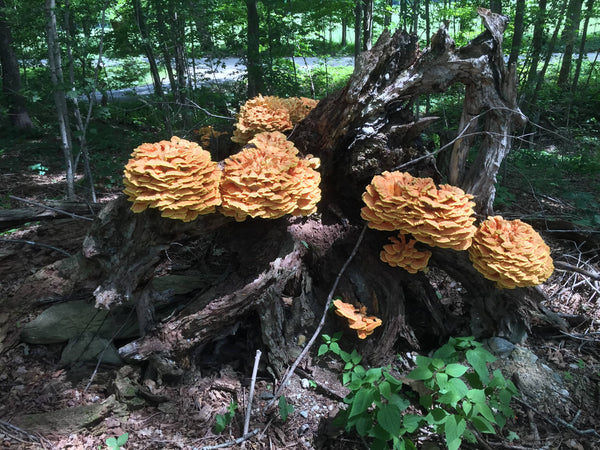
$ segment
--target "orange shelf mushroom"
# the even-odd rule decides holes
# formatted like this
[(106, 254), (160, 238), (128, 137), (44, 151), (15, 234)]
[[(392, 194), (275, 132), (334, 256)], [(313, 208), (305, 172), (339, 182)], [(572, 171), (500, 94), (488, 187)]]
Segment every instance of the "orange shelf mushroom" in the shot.
[(437, 187), (431, 178), (418, 178), (404, 172), (386, 172), (374, 177), (362, 197), (365, 204), (361, 211), (361, 217), (367, 221), (370, 228), (387, 231), (397, 230), (404, 234), (411, 234), (417, 240), (428, 245), (465, 251), (471, 244), (471, 239), (476, 229), (473, 224), (475, 220), (473, 207), (472, 196), (465, 193), (460, 188), (448, 185)]
[(336, 314), (347, 319), (349, 323), (349, 327), (357, 331), (359, 339), (364, 339), (373, 333), (375, 328), (376, 328), (382, 324), (381, 319), (374, 316), (366, 316), (366, 307), (364, 306), (358, 309), (351, 304), (346, 303), (340, 300), (334, 300), (333, 303)]
[(549, 247), (545, 243), (541, 237), (530, 225), (518, 220), (506, 220), (500, 216), (494, 216), (481, 223), (474, 236), (472, 245), (469, 249), (469, 256), (475, 268), (486, 278), (495, 282), (499, 288), (513, 289), (512, 288), (538, 285), (550, 277), (554, 269)]
[(224, 160), (222, 181), (220, 187), (222, 202), (220, 210), (224, 215), (233, 217), (238, 221), (244, 221), (247, 217), (278, 218), (287, 214), (298, 215), (309, 215), (315, 212), (321, 197), (319, 172), (315, 170), (319, 165), (319, 159), (310, 157), (301, 160), (297, 155), (298, 151), (292, 143), (280, 132), (265, 133), (256, 135), (244, 150)]
[(425, 270), (432, 254), (430, 251), (420, 251), (413, 247), (418, 242), (413, 239), (407, 241), (405, 234), (399, 234), (398, 238), (390, 237), (391, 244), (384, 245), (383, 249), (380, 254), (380, 259), (393, 267), (400, 267), (412, 274), (416, 274), (418, 271)]
[(157, 143), (145, 143), (136, 148), (124, 170), (124, 190), (133, 204), (131, 208), (136, 214), (148, 208), (156, 208), (161, 211), (161, 216), (181, 220), (185, 222), (196, 219), (198, 215), (216, 212), (214, 208), (222, 203), (218, 189), (221, 173), (216, 163), (211, 160), (210, 153), (204, 150), (197, 144), (174, 136), (170, 141), (163, 140)]
[(265, 96), (259, 95), (249, 100), (241, 107), (237, 117), (236, 129), (234, 131), (232, 141), (243, 145), (250, 141), (255, 135), (262, 132), (285, 131), (292, 129), (293, 125), (305, 118), (308, 114), (316, 105), (318, 102), (307, 98), (292, 98), (286, 99), (273, 96)]

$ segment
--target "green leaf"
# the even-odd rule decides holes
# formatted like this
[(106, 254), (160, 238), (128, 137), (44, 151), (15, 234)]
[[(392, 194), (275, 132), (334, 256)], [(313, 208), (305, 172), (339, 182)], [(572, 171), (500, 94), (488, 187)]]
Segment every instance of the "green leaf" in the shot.
[(424, 366), (420, 366), (418, 367), (417, 367), (406, 376), (409, 378), (415, 380), (427, 380), (433, 377), (433, 372), (428, 368)]
[(447, 390), (448, 375), (447, 374), (442, 372), (439, 372), (435, 374), (435, 375), (439, 390), (443, 393)]
[(387, 404), (382, 404), (377, 413), (377, 420), (380, 426), (385, 430), (392, 436), (398, 436), (402, 427), (402, 414), (395, 405)]
[(434, 358), (433, 360), (432, 358), (431, 364), (435, 370), (439, 370), (445, 366), (445, 361), (439, 358)]
[(359, 435), (364, 436), (368, 435), (373, 426), (371, 416), (366, 414), (365, 415), (359, 416), (356, 419), (355, 425), (354, 425), (356, 430)]
[(427, 417), (429, 417), (429, 420), (431, 424), (440, 424), (444, 423), (447, 419), (449, 415), (449, 413), (443, 409), (441, 408), (435, 408), (430, 411), (430, 412)]
[[(382, 373), (382, 369), (383, 368), (379, 367), (377, 368), (371, 368), (366, 372), (365, 377), (365, 382), (369, 383), (373, 383), (381, 379)], [(361, 366), (356, 366), (359, 367)]]
[(362, 356), (354, 349), (351, 354), (351, 360), (355, 365), (360, 363), (362, 359)]
[(445, 372), (447, 374), (452, 377), (461, 377), (468, 369), (468, 367), (464, 366), (464, 365), (456, 363), (451, 363), (446, 367)]
[(410, 401), (406, 398), (402, 396), (395, 393), (394, 393), (389, 400), (389, 403), (396, 406), (400, 411), (403, 411), (407, 409), (410, 405)]
[(119, 436), (117, 440), (117, 445), (119, 446), (123, 446), (127, 442), (129, 434), (126, 432)]
[(285, 422), (290, 414), (294, 412), (294, 407), (288, 403), (286, 397), (282, 395), (279, 399), (278, 405), (279, 407), (279, 412), (281, 419)]
[(473, 406), (469, 401), (465, 400), (462, 404), (462, 409), (466, 417), (469, 418), (470, 416), (471, 411), (473, 410)]
[(329, 346), (326, 344), (321, 344), (318, 350), (318, 356), (321, 356), (327, 353), (329, 349)]
[(389, 382), (388, 381), (384, 381), (379, 384), (379, 391), (384, 398), (388, 400), (390, 400), (392, 396), (391, 387)]
[(446, 420), (444, 427), (445, 436), (447, 445), (449, 450), (456, 450), (459, 448), (462, 441), (462, 435), (466, 428), (466, 423), (463, 418), (452, 415)]
[(402, 421), (403, 425), (407, 430), (408, 433), (412, 433), (416, 431), (421, 425), (424, 420), (422, 416), (411, 414), (404, 414)]
[(105, 440), (107, 446), (113, 448), (117, 447), (117, 440), (115, 437), (111, 437)]
[(364, 412), (370, 407), (373, 402), (374, 398), (375, 388), (371, 388), (359, 390), (354, 398), (349, 416), (351, 418)]
[(432, 361), (432, 359), (421, 355), (417, 355), (415, 359), (417, 366), (422, 367), (429, 367)]
[(490, 422), (495, 424), (495, 419), (494, 415), (489, 407), (486, 403), (476, 403), (474, 407), (477, 412), (478, 412)]
[(480, 416), (475, 416), (471, 418), (471, 421), (478, 431), (489, 434), (495, 434), (495, 431), (492, 425), (484, 418)]
[(338, 343), (337, 342), (333, 342), (329, 345), (329, 349), (335, 354), (340, 355), (341, 349)]
[(472, 389), (467, 392), (466, 397), (474, 403), (476, 404), (485, 403), (486, 399), (484, 390), (482, 389)]
[(419, 402), (425, 409), (429, 409), (432, 405), (433, 403), (433, 399), (432, 395), (423, 395), (419, 397)]
[(471, 365), (475, 371), (479, 376), (481, 381), (485, 386), (489, 381), (489, 374), (487, 366), (487, 362), (493, 362), (496, 358), (484, 349), (482, 348), (466, 350), (466, 356), (467, 360)]

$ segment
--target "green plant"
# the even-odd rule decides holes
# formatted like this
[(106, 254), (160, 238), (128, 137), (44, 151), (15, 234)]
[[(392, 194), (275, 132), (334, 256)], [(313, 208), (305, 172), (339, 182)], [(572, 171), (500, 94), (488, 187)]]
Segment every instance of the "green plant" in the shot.
[(214, 431), (217, 435), (224, 431), (226, 427), (230, 424), (233, 418), (238, 407), (238, 404), (232, 400), (227, 408), (227, 412), (224, 414), (217, 414), (215, 423), (214, 427)]
[[(124, 433), (117, 437), (111, 437), (105, 440), (106, 445), (109, 450), (117, 450), (121, 449), (122, 446), (124, 446), (128, 439), (128, 433)], [(102, 446), (97, 447), (100, 449), (101, 447)]]
[(278, 403), (279, 409), (279, 414), (282, 420), (285, 422), (290, 414), (294, 412), (294, 408), (293, 405), (289, 404), (285, 396), (281, 396), (279, 399)]
[[(497, 370), (490, 374), (486, 365), (496, 359), (472, 337), (452, 338), (430, 357), (417, 356), (415, 369), (409, 373), (404, 381), (393, 376), (390, 367), (382, 367), (366, 369), (359, 364), (362, 358), (355, 351), (348, 353), (340, 349), (337, 342), (340, 336), (336, 334), (332, 337), (325, 335), (318, 354), (323, 355), (329, 351), (340, 356), (345, 363), (343, 378), (351, 392), (343, 401), (349, 406), (339, 413), (334, 421), (348, 431), (354, 430), (361, 436), (371, 438), (371, 449), (416, 449), (410, 436), (423, 427), (429, 427), (444, 437), (449, 450), (457, 450), (463, 441), (476, 442), (474, 432), (496, 433), (496, 428), (502, 429), (513, 412), (509, 405), (512, 398), (517, 392), (516, 387)], [(408, 385), (415, 386), (415, 391), (407, 389)], [(412, 406), (411, 413), (405, 412)]]

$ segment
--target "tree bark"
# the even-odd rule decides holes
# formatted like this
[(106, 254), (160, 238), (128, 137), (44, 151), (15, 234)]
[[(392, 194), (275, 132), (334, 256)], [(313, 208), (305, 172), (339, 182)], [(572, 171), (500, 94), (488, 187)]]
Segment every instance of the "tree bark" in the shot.
[(517, 0), (514, 21), (514, 30), (512, 40), (511, 49), (508, 61), (508, 65), (509, 67), (514, 64), (516, 65), (520, 52), (520, 50), (524, 29), (524, 18), (525, 14), (526, 4), (525, 0)]
[(247, 12), (247, 59), (248, 81), (248, 87), (247, 92), (249, 99), (257, 96), (263, 89), (262, 70), (260, 60), (259, 35), (260, 31), (257, 4), (257, 0), (246, 0)]
[(564, 88), (568, 88), (569, 78), (571, 70), (573, 53), (575, 41), (579, 31), (582, 5), (583, 0), (570, 0), (567, 10), (567, 16), (562, 38), (565, 42), (565, 49), (563, 53), (563, 58), (559, 73), (557, 84)]
[(67, 199), (74, 200), (75, 196), (74, 180), (75, 172), (72, 144), (71, 133), (68, 115), (68, 110), (64, 88), (64, 80), (62, 68), (60, 48), (58, 41), (58, 37), (55, 12), (56, 4), (55, 0), (46, 0), (45, 6), (48, 19), (47, 26), (48, 58), (48, 63), (54, 92), (54, 96), (61, 141), (61, 145), (65, 162), (65, 168), (67, 191)]
[[(184, 366), (220, 347), (217, 343), (230, 339), (245, 340), (245, 344), (265, 351), (269, 365), (278, 376), (300, 351), (301, 337), (310, 335), (315, 328), (334, 280), (351, 253), (363, 223), (359, 217), (362, 193), (374, 175), (399, 167), (419, 176), (431, 176), (440, 181), (433, 157), (420, 142), (419, 136), (435, 118), (415, 119), (411, 113), (413, 100), (421, 94), (441, 92), (457, 83), (480, 87), (476, 106), (485, 112), (484, 131), (490, 135), (501, 135), (500, 143), (490, 140), (481, 150), (482, 156), (464, 174), (472, 192), (487, 208), (493, 183), (479, 181), (474, 173), (493, 178), (498, 163), (511, 146), (506, 134), (514, 120), (522, 117), (513, 103), (515, 95), (514, 72), (504, 69), (500, 43), (505, 18), (480, 9), (487, 30), (467, 46), (457, 49), (444, 26), (433, 36), (431, 49), (419, 52), (417, 35), (384, 32), (373, 48), (360, 56), (360, 63), (344, 89), (322, 100), (306, 119), (298, 124), (289, 137), (301, 151), (321, 158), (322, 197), (319, 215), (307, 218), (251, 219), (239, 223), (218, 214), (202, 216), (190, 224), (162, 218), (154, 209), (133, 215), (124, 196), (104, 208), (85, 240), (78, 262), (79, 270), (67, 272), (78, 278), (65, 283), (65, 290), (75, 290), (74, 285), (95, 286), (93, 294), (97, 307), (110, 308), (125, 304), (136, 308), (142, 337), (120, 348), (120, 354), (127, 360), (148, 361), (164, 374), (179, 375)], [(335, 292), (347, 302), (364, 304), (370, 313), (382, 318), (383, 324), (370, 339), (360, 341), (343, 320), (331, 314), (323, 331), (328, 334), (344, 328), (358, 351), (374, 364), (387, 364), (399, 350), (434, 348), (451, 335), (474, 334), (479, 337), (501, 334), (516, 341), (522, 339), (532, 315), (541, 314), (535, 289), (498, 290), (472, 267), (465, 252), (432, 248), (431, 271), (414, 275), (381, 262), (378, 256), (389, 234), (369, 229)], [(439, 298), (433, 282), (461, 285), (455, 300)], [(191, 279), (195, 282), (186, 287), (176, 280)]]
[(2, 83), (2, 91), (7, 101), (9, 118), (13, 127), (18, 130), (28, 130), (33, 128), (33, 124), (26, 109), (26, 100), (20, 92), (21, 86), (21, 80), (18, 62), (13, 48), (12, 33), (5, 12), (6, 6), (4, 0), (0, 0), (0, 60)]
[(588, 0), (587, 3), (586, 11), (579, 50), (579, 55), (578, 57), (571, 87), (571, 91), (574, 92), (576, 91), (580, 76), (581, 72), (582, 63), (586, 56), (585, 53), (585, 47), (587, 39), (587, 34), (589, 23), (593, 13), (594, 0)]

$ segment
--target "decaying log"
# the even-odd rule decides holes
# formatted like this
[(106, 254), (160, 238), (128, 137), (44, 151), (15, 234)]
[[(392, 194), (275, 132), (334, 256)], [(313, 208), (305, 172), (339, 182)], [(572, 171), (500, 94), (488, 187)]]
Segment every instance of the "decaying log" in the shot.
[(93, 216), (100, 211), (102, 205), (63, 201), (49, 201), (44, 205), (15, 197), (11, 198), (35, 205), (29, 208), (23, 208), (0, 210), (0, 230), (3, 230), (22, 225), (29, 222), (67, 217), (75, 217), (84, 220), (93, 220)]
[[(456, 180), (475, 196), (481, 213), (489, 212), (498, 165), (510, 148), (510, 125), (523, 117), (514, 104), (514, 73), (504, 69), (500, 45), (505, 19), (480, 9), (487, 30), (465, 47), (456, 48), (444, 25), (432, 38), (432, 47), (420, 53), (416, 36), (400, 31), (392, 35), (385, 31), (371, 51), (365, 52), (347, 86), (319, 103), (312, 113), (292, 131), (290, 137), (301, 151), (320, 157), (323, 195), (318, 214), (311, 218), (249, 219), (239, 224), (218, 214), (204, 215), (189, 224), (163, 218), (154, 210), (133, 214), (124, 196), (106, 206), (94, 223), (78, 259), (82, 281), (96, 284), (94, 295), (97, 307), (109, 308), (123, 304), (137, 308), (141, 337), (119, 349), (125, 360), (151, 361), (161, 373), (179, 374), (182, 366), (211, 352), (224, 351), (226, 340), (238, 336), (250, 346), (261, 347), (274, 371), (279, 374), (300, 351), (301, 339), (314, 331), (330, 287), (354, 246), (360, 224), (361, 194), (374, 175), (407, 163), (412, 174), (440, 179), (434, 156), (420, 143), (420, 135), (435, 118), (414, 116), (413, 107), (419, 95), (444, 91), (457, 82), (467, 86), (461, 131), (475, 124), (474, 118), (483, 113), (483, 143), (477, 160), (468, 168), (462, 153), (471, 139), (465, 132), (454, 150), (453, 171)], [(462, 287), (458, 308), (436, 290), (431, 273), (412, 275), (379, 261), (379, 253), (389, 234), (369, 229), (356, 255), (343, 276), (336, 293), (346, 301), (367, 305), (369, 312), (382, 318), (383, 324), (371, 338), (360, 342), (340, 317), (332, 316), (324, 332), (346, 329), (346, 337), (373, 363), (389, 362), (398, 350), (436, 347), (450, 335), (475, 334), (482, 337), (498, 333), (517, 341), (524, 336), (539, 299), (534, 290), (500, 291), (473, 269), (465, 253), (434, 248), (431, 263), (442, 276)], [(167, 283), (177, 280), (197, 280), (184, 287)]]

